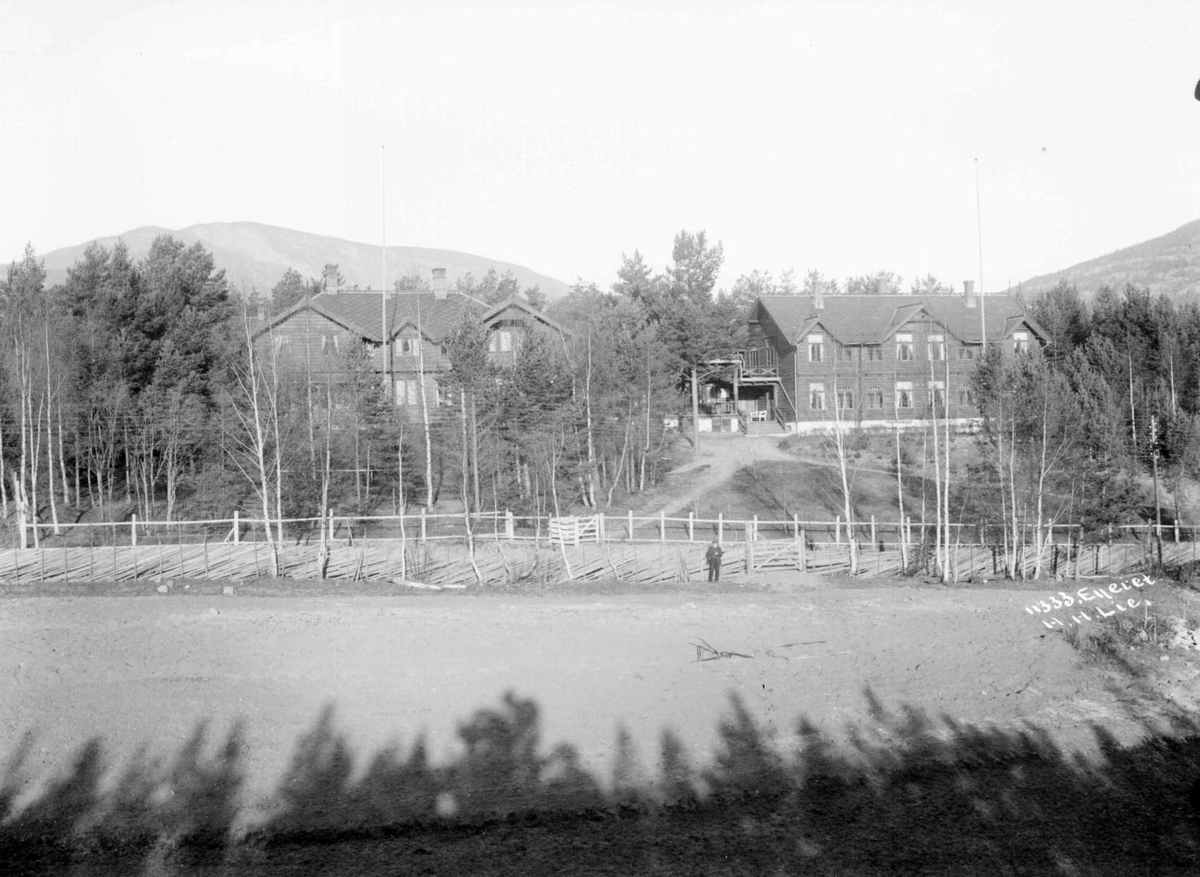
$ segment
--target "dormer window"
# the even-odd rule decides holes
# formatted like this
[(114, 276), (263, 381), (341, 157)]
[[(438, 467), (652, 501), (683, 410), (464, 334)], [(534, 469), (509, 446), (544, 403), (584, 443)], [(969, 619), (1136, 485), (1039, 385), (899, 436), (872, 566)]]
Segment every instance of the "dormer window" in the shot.
[(499, 352), (511, 352), (512, 348), (512, 332), (508, 329), (497, 329), (491, 335), (489, 341), (489, 351), (494, 353)]
[(1020, 355), (1024, 355), (1029, 353), (1029, 333), (1024, 331), (1019, 331), (1013, 333), (1013, 349), (1015, 354)]
[(396, 338), (394, 346), (396, 356), (411, 356), (416, 355), (418, 339), (411, 337), (405, 338)]
[(823, 335), (814, 333), (807, 336), (808, 352), (810, 362), (823, 362)]

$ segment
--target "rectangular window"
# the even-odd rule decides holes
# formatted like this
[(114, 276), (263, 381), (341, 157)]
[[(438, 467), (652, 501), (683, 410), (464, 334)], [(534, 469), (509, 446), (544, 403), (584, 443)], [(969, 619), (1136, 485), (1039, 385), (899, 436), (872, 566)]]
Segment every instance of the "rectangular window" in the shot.
[(289, 346), (290, 342), (290, 337), (285, 335), (272, 335), (273, 344), (275, 352), (278, 353)]
[(401, 406), (406, 405), (416, 405), (420, 404), (419, 393), (419, 381), (416, 379), (407, 379), (401, 378), (395, 380), (396, 396), (396, 403)]
[(911, 332), (906, 334), (896, 334), (896, 357), (897, 361), (912, 361), (914, 357), (913, 340)]
[(911, 382), (896, 382), (896, 405), (897, 409), (911, 409), (913, 406), (913, 388)]
[(928, 386), (930, 403), (936, 412), (944, 412), (945, 408), (945, 397), (944, 382), (940, 381), (931, 381)]
[(339, 339), (337, 334), (331, 335), (322, 335), (322, 353), (328, 355), (332, 355), (337, 353), (339, 349)]
[(866, 403), (868, 409), (877, 410), (882, 410), (884, 407), (884, 394), (882, 389), (878, 388), (872, 388), (866, 391)]
[(417, 354), (417, 347), (418, 339), (409, 337), (410, 338), (397, 338), (394, 343), (394, 352), (396, 356), (413, 356)]
[(964, 345), (958, 349), (958, 360), (975, 360), (979, 357), (980, 345)]
[(1021, 331), (1013, 333), (1013, 345), (1014, 353), (1018, 355), (1023, 355), (1029, 353), (1029, 336), (1028, 332)]
[(968, 387), (959, 387), (958, 392), (958, 402), (960, 406), (974, 406), (974, 399), (972, 390)]
[(946, 351), (944, 335), (940, 334), (932, 334), (928, 336), (928, 351), (930, 360), (935, 361), (944, 361), (946, 358)]
[(837, 390), (837, 402), (839, 410), (852, 410), (854, 407), (854, 398), (852, 390)]
[(810, 401), (810, 410), (825, 410), (825, 389), (823, 383), (809, 383)]
[(881, 345), (871, 345), (866, 347), (867, 361), (872, 362), (876, 361), (880, 362), (883, 361), (883, 353)]
[(837, 349), (837, 360), (843, 362), (852, 362), (854, 359), (854, 348), (843, 345), (839, 345)]
[(807, 336), (809, 362), (819, 362), (823, 361), (823, 336), (820, 334), (811, 334)]
[(493, 331), (489, 341), (489, 350), (494, 353), (499, 352), (506, 353), (512, 351), (512, 334), (511, 330), (505, 329), (500, 329)]

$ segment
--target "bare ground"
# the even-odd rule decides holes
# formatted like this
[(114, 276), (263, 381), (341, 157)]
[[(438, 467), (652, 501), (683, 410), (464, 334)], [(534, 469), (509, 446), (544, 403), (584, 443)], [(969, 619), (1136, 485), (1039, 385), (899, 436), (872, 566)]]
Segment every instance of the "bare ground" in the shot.
[(449, 763), (462, 755), (461, 722), (510, 691), (537, 704), (542, 748), (565, 742), (578, 754), (578, 765), (606, 789), (618, 782), (655, 782), (664, 730), (676, 734), (691, 765), (711, 764), (721, 749), (720, 722), (740, 703), (778, 752), (796, 751), (798, 721), (808, 719), (839, 741), (883, 725), (879, 710), (922, 710), (942, 732), (961, 722), (1015, 732), (1035, 725), (1067, 751), (1097, 754), (1097, 727), (1127, 746), (1186, 718), (1194, 702), (1196, 670), (1186, 654), (1165, 654), (1166, 677), (1081, 659), (1080, 653), (1022, 609), (1039, 593), (1030, 590), (836, 586), (811, 577), (781, 575), (742, 592), (692, 590), (641, 596), (284, 598), (181, 594), (115, 597), (17, 598), (0, 603), (0, 756), (14, 754), (23, 735), (32, 735), (25, 762), (7, 781), (17, 780), (19, 803), (36, 798), (89, 739), (102, 742), (109, 779), (130, 765), (170, 759), (202, 725), (217, 740), (242, 721), (246, 755), (237, 824), (245, 829), (271, 817), (281, 782), (301, 740), (324, 716), (345, 737), (356, 775), (389, 744), (405, 749), (424, 734), (432, 762)]

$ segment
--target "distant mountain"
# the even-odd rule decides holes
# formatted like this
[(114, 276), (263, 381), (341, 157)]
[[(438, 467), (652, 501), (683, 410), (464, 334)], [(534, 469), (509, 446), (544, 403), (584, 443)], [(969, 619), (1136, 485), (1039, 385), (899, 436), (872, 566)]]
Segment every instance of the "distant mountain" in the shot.
[(1200, 294), (1200, 219), (1189, 223), (1165, 235), (1076, 265), (1060, 271), (1026, 280), (1018, 288), (1027, 295), (1051, 289), (1063, 280), (1076, 286), (1084, 298), (1091, 298), (1103, 286), (1108, 285), (1119, 291), (1129, 283), (1148, 288), (1155, 294), (1163, 292), (1174, 298)]
[[(321, 278), (325, 263), (336, 263), (347, 285), (379, 289), (382, 257), (378, 246), (250, 222), (200, 224), (177, 230), (147, 226), (96, 240), (109, 249), (121, 238), (135, 260), (145, 256), (155, 238), (165, 233), (189, 245), (199, 241), (212, 253), (218, 270), (222, 268), (235, 288), (267, 295), (290, 266), (306, 278)], [(441, 249), (389, 246), (387, 250), (387, 284), (389, 288), (400, 278), (414, 274), (428, 280), (434, 267), (444, 267), (451, 283), (469, 272), (478, 280), (492, 267), (501, 275), (510, 270), (523, 289), (535, 285), (550, 299), (567, 294), (570, 285), (519, 265), (460, 252)], [(48, 285), (64, 281), (68, 270), (82, 255), (87, 243), (52, 251), (44, 255)]]

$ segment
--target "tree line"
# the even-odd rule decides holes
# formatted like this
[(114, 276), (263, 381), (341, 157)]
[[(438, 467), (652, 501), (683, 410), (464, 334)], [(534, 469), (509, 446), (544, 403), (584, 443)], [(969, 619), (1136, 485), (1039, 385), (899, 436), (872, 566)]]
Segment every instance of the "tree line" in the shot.
[[(277, 357), (271, 343), (250, 343), (263, 311), (276, 313), (321, 287), (289, 268), (267, 298), (237, 293), (204, 247), (160, 236), (143, 259), (134, 260), (123, 243), (89, 246), (61, 283), (48, 287), (44, 266), (29, 246), (0, 284), (0, 510), (6, 520), (45, 522), (55, 527), (81, 518), (178, 520), (183, 509), (192, 517), (223, 516), (240, 506), (271, 519), (341, 513), (393, 512), (411, 503), (430, 506), (452, 499), (470, 509), (543, 513), (610, 504), (618, 493), (638, 493), (657, 481), (665, 441), (664, 416), (678, 410), (685, 365), (704, 355), (728, 353), (738, 344), (741, 314), (730, 298), (714, 291), (724, 252), (700, 233), (680, 232), (670, 265), (656, 273), (637, 255), (622, 258), (618, 281), (609, 291), (578, 283), (569, 296), (548, 306), (536, 288), (521, 290), (511, 274), (461, 278), (457, 289), (487, 304), (518, 293), (570, 331), (533, 331), (504, 368), (489, 360), (487, 330), (471, 312), (445, 341), (451, 369), (438, 377), (439, 393), (422, 418), (396, 408), (362, 345), (339, 352), (347, 379), (329, 387)], [(406, 277), (396, 290), (420, 289), (425, 281)]]

